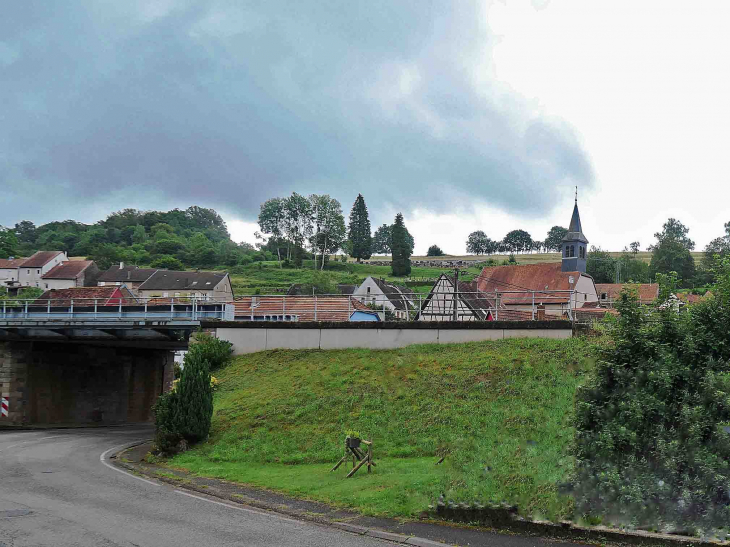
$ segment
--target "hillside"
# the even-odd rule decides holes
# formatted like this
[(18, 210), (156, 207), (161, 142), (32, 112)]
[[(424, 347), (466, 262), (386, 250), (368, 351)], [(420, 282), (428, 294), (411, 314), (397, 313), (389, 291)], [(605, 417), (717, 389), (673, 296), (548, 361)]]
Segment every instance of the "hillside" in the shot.
[[(424, 345), (389, 351), (357, 350), (331, 351), (272, 351), (238, 357), (229, 367), (215, 373), (220, 383), (216, 397), (211, 441), (174, 459), (171, 464), (202, 474), (253, 484), (318, 500), (355, 507), (367, 514), (416, 515), (442, 493), (454, 500), (506, 501), (520, 505), (520, 513), (559, 519), (570, 513), (572, 501), (559, 495), (556, 488), (572, 467), (565, 449), (573, 433), (569, 423), (575, 390), (592, 368), (589, 345), (582, 339), (560, 341), (523, 339), (441, 346)], [(345, 431), (352, 428), (373, 441), (377, 471), (370, 476), (363, 472), (345, 482), (343, 470), (328, 472), (342, 454)], [(434, 465), (441, 455), (446, 456), (443, 465)]]

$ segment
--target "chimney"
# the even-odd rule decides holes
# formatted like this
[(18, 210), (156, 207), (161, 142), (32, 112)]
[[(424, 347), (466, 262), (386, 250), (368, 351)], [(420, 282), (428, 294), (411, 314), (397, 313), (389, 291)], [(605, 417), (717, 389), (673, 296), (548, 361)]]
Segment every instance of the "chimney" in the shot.
[(122, 261), (120, 261), (119, 265), (119, 269), (123, 269), (124, 267), (124, 262)]

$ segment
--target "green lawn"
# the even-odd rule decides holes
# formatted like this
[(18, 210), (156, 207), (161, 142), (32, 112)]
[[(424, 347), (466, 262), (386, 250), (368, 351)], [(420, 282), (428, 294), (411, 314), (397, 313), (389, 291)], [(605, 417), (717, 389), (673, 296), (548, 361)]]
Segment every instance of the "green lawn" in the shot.
[[(366, 514), (409, 517), (420, 513), (442, 493), (454, 501), (507, 502), (518, 504), (521, 514), (556, 519), (570, 515), (572, 500), (558, 494), (557, 486), (572, 468), (566, 447), (572, 436), (570, 421), (575, 390), (592, 368), (591, 348), (583, 338), (563, 341), (524, 339), (453, 345), (420, 345), (397, 350), (271, 351), (236, 358), (232, 365), (215, 373), (220, 382), (216, 398), (211, 440), (173, 459), (169, 464), (201, 474), (265, 487), (316, 500), (355, 508)], [(377, 468), (371, 476), (362, 470), (352, 479), (345, 480), (346, 471), (328, 472), (341, 455), (344, 437), (347, 429), (354, 429), (373, 441)], [(441, 455), (447, 456), (442, 466), (434, 464)]]

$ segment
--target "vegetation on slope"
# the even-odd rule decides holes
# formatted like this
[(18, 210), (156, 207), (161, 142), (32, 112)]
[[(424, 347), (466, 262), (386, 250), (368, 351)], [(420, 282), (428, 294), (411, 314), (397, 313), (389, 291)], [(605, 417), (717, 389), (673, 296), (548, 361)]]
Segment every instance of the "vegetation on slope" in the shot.
[[(173, 459), (172, 464), (201, 474), (263, 486), (318, 500), (355, 507), (366, 513), (408, 516), (421, 512), (441, 494), (457, 501), (505, 501), (518, 504), (521, 513), (558, 519), (572, 511), (571, 499), (559, 495), (557, 486), (573, 468), (566, 450), (573, 433), (570, 423), (575, 390), (592, 368), (591, 350), (585, 340), (547, 340), (521, 339), (445, 346), (423, 345), (396, 350), (272, 351), (239, 357), (219, 372), (211, 441)], [(375, 461), (379, 464), (374, 474), (361, 473), (345, 482), (343, 472), (328, 473), (342, 454), (345, 430), (355, 429), (374, 442)], [(443, 465), (434, 465), (440, 456), (446, 456)]]

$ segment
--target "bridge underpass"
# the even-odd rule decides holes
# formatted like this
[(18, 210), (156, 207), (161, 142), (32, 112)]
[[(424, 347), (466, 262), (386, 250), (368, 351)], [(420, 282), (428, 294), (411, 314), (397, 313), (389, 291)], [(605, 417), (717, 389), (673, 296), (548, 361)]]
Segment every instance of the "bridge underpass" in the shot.
[(75, 309), (53, 309), (52, 314), (44, 307), (23, 306), (0, 311), (0, 392), (4, 403), (0, 426), (67, 425), (141, 423), (152, 421), (152, 408), (158, 396), (171, 388), (173, 377), (174, 351), (188, 348), (189, 337), (200, 325), (198, 317), (202, 316), (209, 320), (224, 316), (224, 306), (217, 304), (195, 306), (194, 310), (187, 304), (166, 305), (164, 311), (145, 306), (144, 312), (115, 306), (106, 312), (97, 306), (86, 314), (77, 302)]

